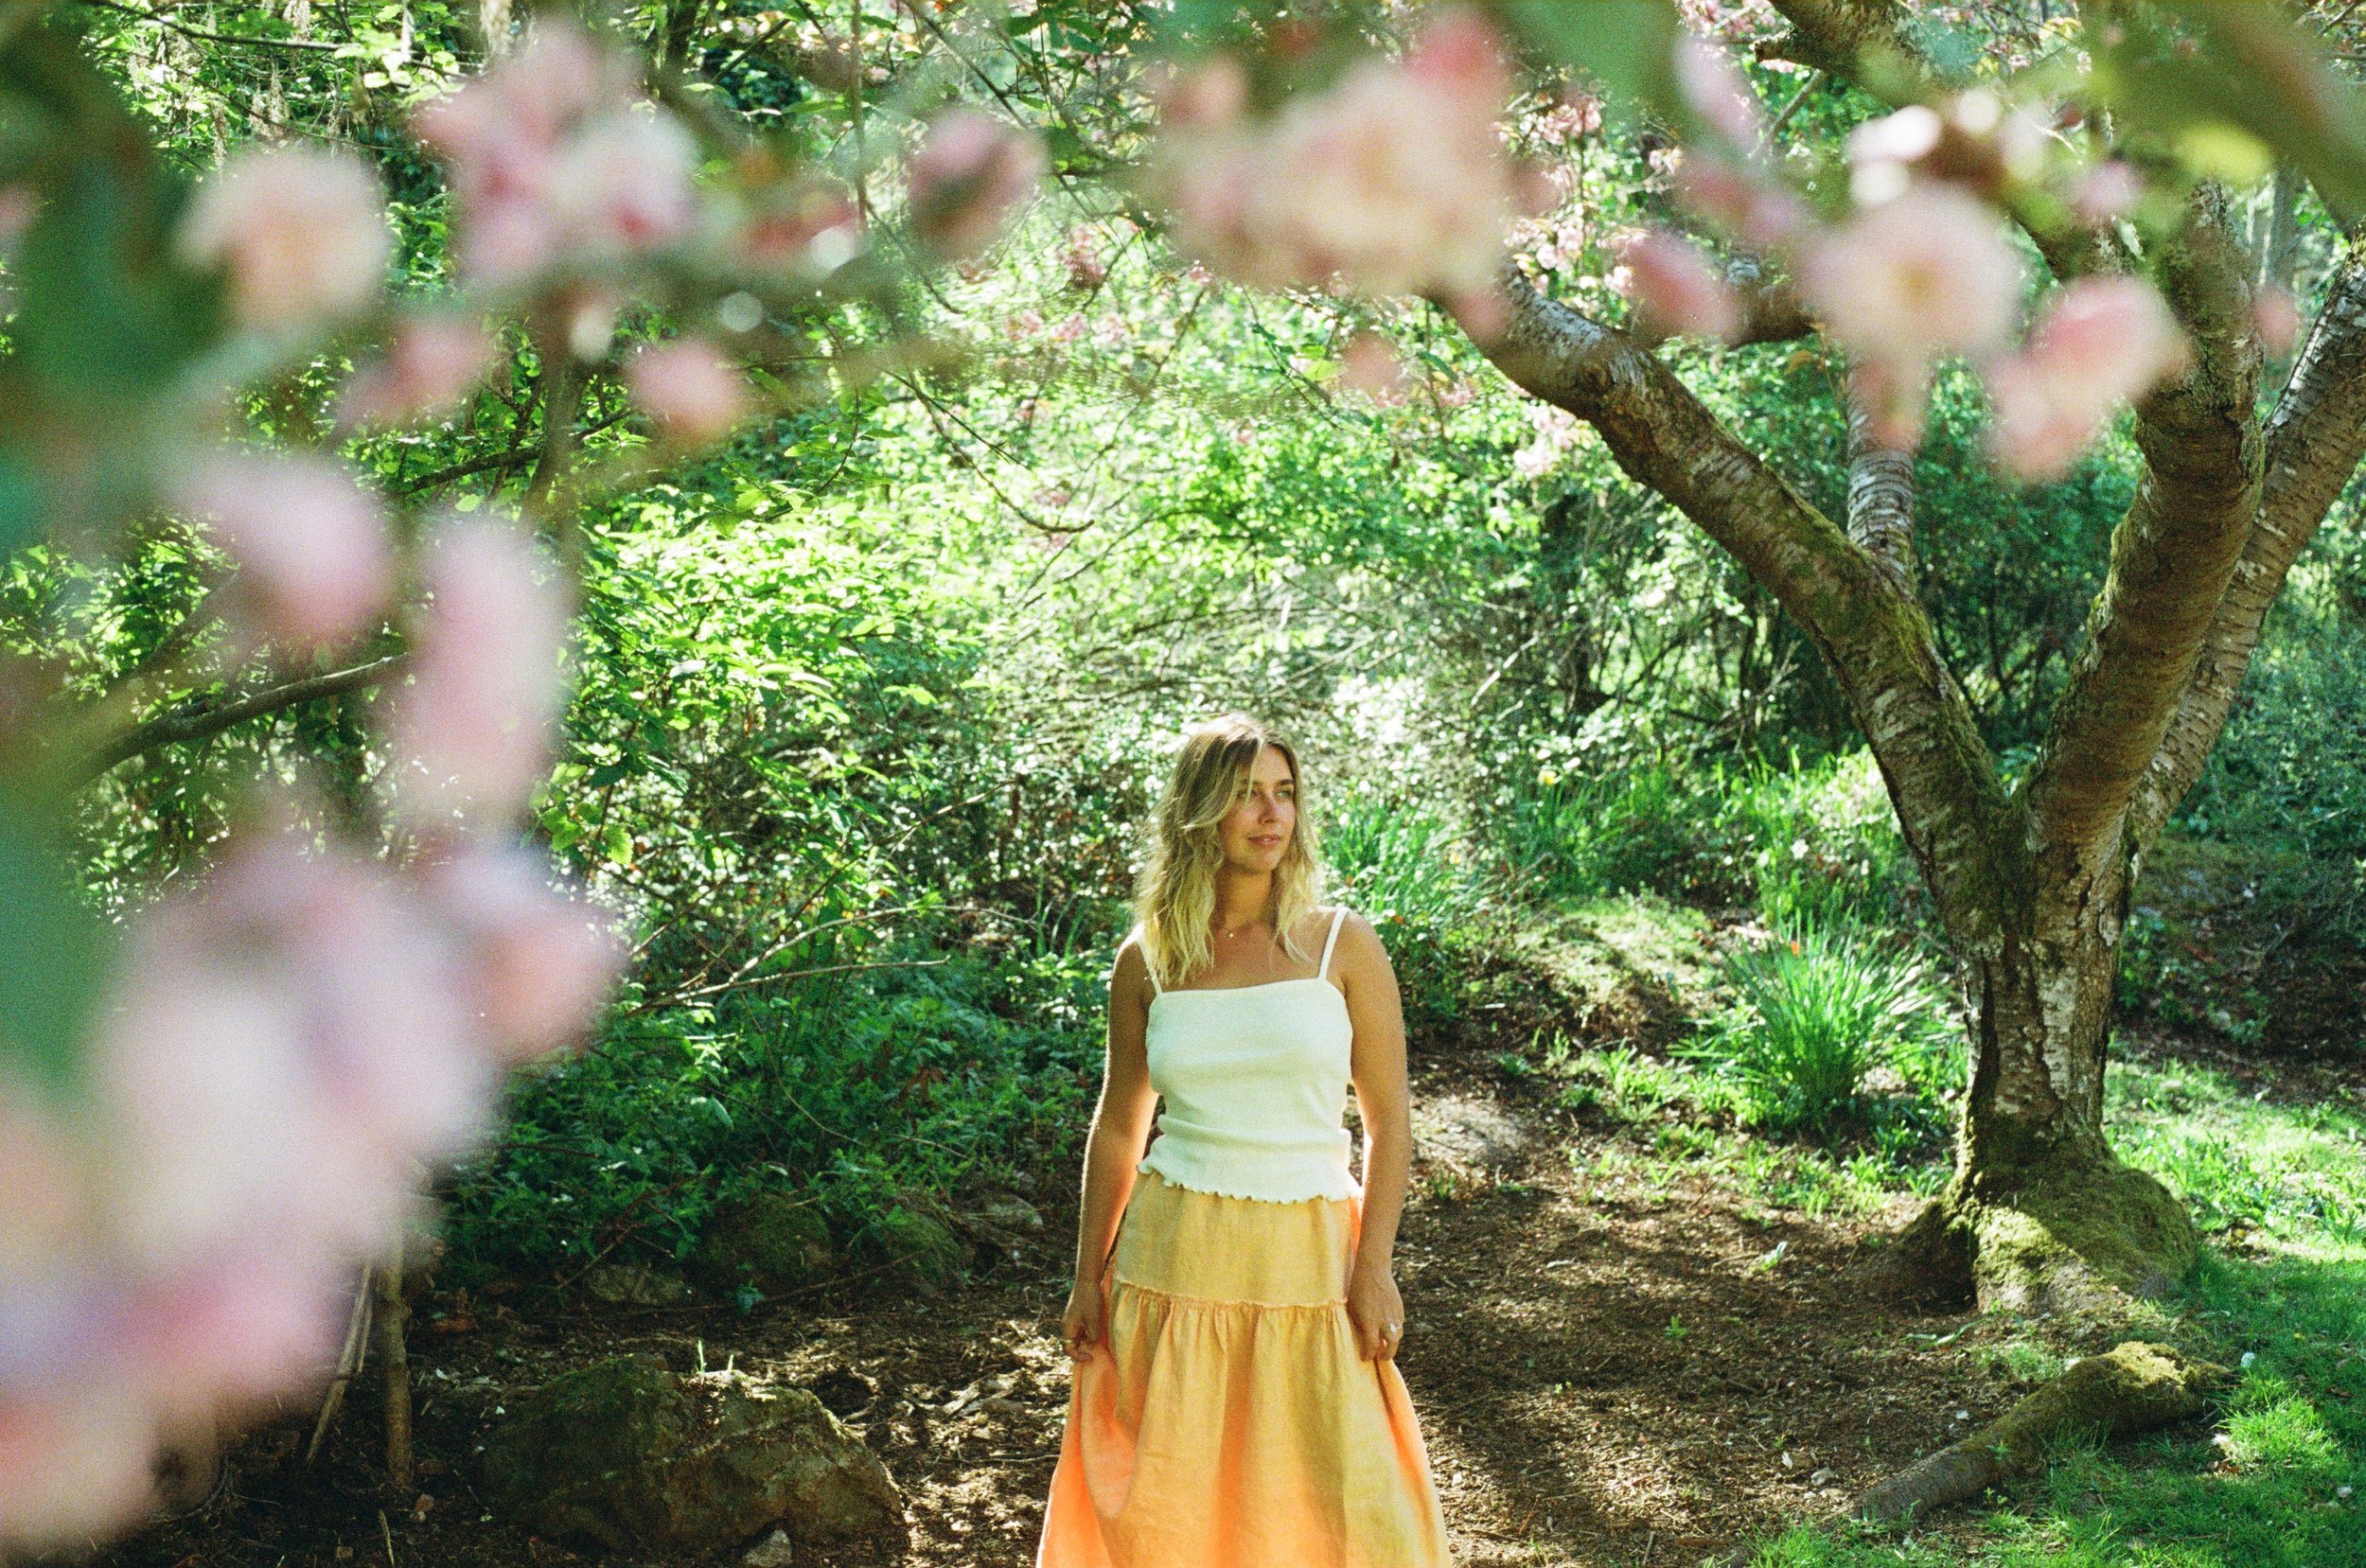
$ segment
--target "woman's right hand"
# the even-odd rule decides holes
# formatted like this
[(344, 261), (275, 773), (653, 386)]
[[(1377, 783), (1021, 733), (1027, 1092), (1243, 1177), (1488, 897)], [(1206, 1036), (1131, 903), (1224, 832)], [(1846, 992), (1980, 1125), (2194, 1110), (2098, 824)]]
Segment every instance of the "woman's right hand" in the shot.
[(1064, 1343), (1072, 1360), (1080, 1363), (1091, 1360), (1091, 1346), (1106, 1343), (1106, 1307), (1104, 1292), (1097, 1280), (1079, 1279), (1072, 1289), (1064, 1315), (1062, 1333)]

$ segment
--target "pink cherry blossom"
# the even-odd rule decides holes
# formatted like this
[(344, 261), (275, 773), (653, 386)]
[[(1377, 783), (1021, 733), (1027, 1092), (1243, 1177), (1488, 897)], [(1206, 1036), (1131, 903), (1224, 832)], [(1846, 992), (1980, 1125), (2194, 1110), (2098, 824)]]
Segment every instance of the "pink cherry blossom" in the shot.
[(0, 1546), (34, 1552), (74, 1547), (129, 1527), (142, 1516), (152, 1497), (151, 1465), (158, 1447), (153, 1419), (137, 1388), (120, 1377), (30, 1390), (0, 1386)]
[(103, 1192), (109, 1226), (127, 1256), (152, 1269), (176, 1269), (242, 1225), (264, 1224), (289, 1241), (346, 1257), (371, 1256), (390, 1245), (407, 1205), (413, 1166), (462, 1154), (487, 1129), (492, 1065), (459, 1015), (456, 959), (449, 938), (414, 897), (379, 864), (343, 852), (304, 852), (288, 833), (239, 833), (203, 886), (146, 910), (135, 923), (121, 978), (93, 1048), (93, 1081), (109, 1157)]
[(173, 1272), (126, 1284), (110, 1301), (103, 1319), (106, 1342), (121, 1359), (117, 1372), (131, 1372), (152, 1392), (151, 1407), (165, 1418), (241, 1418), (332, 1372), (355, 1281), (344, 1260), (282, 1238), (255, 1234), (221, 1245)]
[(2019, 311), (2025, 273), (1992, 208), (1954, 185), (1925, 182), (1803, 240), (1792, 269), (1800, 294), (1821, 319), (1827, 335), (1850, 354), (1862, 393), (1873, 397), (1877, 436), (1898, 446), (1918, 440), (1929, 372), (1934, 359), (1949, 353), (1981, 356), (1995, 353), (2007, 341)]
[(1387, 407), (1404, 402), (1408, 394), (1408, 382), (1404, 364), (1385, 337), (1371, 331), (1357, 332), (1342, 350), (1340, 384)]
[(227, 268), (232, 313), (245, 326), (274, 331), (313, 328), (361, 311), (380, 295), (393, 250), (380, 181), (371, 166), (348, 154), (301, 144), (240, 149), (201, 185), (175, 235), (175, 254), (187, 264)]
[(1834, 230), (1810, 240), (1797, 264), (1797, 282), (1835, 341), (1854, 353), (1920, 362), (1943, 353), (1976, 354), (1993, 350), (2009, 337), (2021, 306), (2025, 273), (1992, 208), (1953, 186), (1925, 183), (1886, 203), (1861, 212)]
[(1067, 272), (1068, 288), (1087, 291), (1097, 288), (1106, 279), (1107, 270), (1098, 252), (1096, 234), (1089, 225), (1080, 225), (1071, 230), (1061, 258)]
[(693, 208), (692, 176), (698, 156), (696, 142), (670, 112), (636, 102), (632, 68), (624, 57), (574, 22), (554, 18), (538, 21), (528, 45), (458, 89), (415, 113), (414, 134), (447, 162), (459, 212), (453, 240), (460, 272), (469, 281), (508, 284), (581, 257), (635, 253), (669, 242), (686, 230)]
[(1858, 125), (1845, 138), (1845, 150), (1851, 163), (1861, 166), (1883, 163), (1909, 165), (1924, 158), (1937, 147), (1946, 125), (1936, 109), (1925, 104), (1908, 104), (1889, 114)]
[(633, 397), (655, 417), (666, 440), (684, 446), (703, 446), (724, 437), (751, 412), (752, 400), (746, 379), (713, 342), (693, 335), (643, 345), (627, 361), (623, 372)]
[(1248, 106), (1248, 78), (1238, 58), (1221, 53), (1183, 70), (1162, 62), (1149, 83), (1159, 124), (1172, 129), (1218, 127), (1231, 124)]
[(1510, 223), (1538, 199), (1537, 183), (1520, 180), (1503, 150), (1498, 123), (1512, 79), (1488, 23), (1467, 6), (1439, 9), (1399, 63), (1371, 59), (1349, 69), (1329, 90), (1289, 101), (1268, 125), (1232, 120), (1163, 127), (1152, 162), (1154, 184), (1175, 217), (1176, 244), (1231, 276), (1256, 287), (1327, 286), (1336, 279), (1374, 293), (1477, 293), (1490, 288)]
[(2297, 340), (2301, 324), (2298, 305), (2289, 290), (2272, 284), (2261, 289), (2253, 298), (2253, 327), (2269, 358), (2281, 359), (2288, 354)]
[(1989, 434), (1991, 453), (2000, 467), (2020, 480), (2040, 482), (2061, 478), (2118, 403), (2143, 395), (2190, 363), (2190, 350), (2168, 308), (2149, 282), (2129, 275), (2077, 278), (2052, 295), (2021, 351), (1987, 365), (1982, 374), (1995, 413)]
[(573, 890), (562, 890), (555, 870), (539, 851), (471, 841), (426, 868), (425, 887), (445, 916), (465, 937), (468, 995), (499, 1059), (509, 1064), (530, 1061), (576, 1043), (593, 1020), (628, 954), (614, 924)]
[(1675, 45), (1674, 69), (1677, 87), (1690, 108), (1707, 125), (1736, 148), (1748, 149), (1758, 139), (1762, 125), (1755, 95), (1726, 52), (1693, 34), (1680, 35)]
[(2079, 175), (2070, 196), (2073, 214), (2081, 224), (2094, 228), (2123, 217), (2132, 210), (2144, 192), (2143, 181), (2132, 165), (2122, 159), (2110, 158), (2094, 163)]
[(1012, 212), (1033, 195), (1047, 167), (1044, 150), (1038, 139), (977, 109), (960, 104), (942, 113), (931, 123), (908, 169), (908, 190), (914, 231), (924, 242), (945, 256), (974, 256), (983, 252), (999, 234)]
[(428, 551), (427, 581), (433, 599), (415, 627), (409, 682), (391, 693), (386, 725), (393, 803), (401, 819), (424, 831), (498, 830), (512, 821), (549, 769), (567, 687), (559, 669), (571, 611), (569, 591), (547, 572), (533, 542), (518, 526), (495, 519), (453, 519), (446, 523)]
[(863, 223), (860, 212), (842, 193), (808, 185), (780, 206), (768, 208), (750, 220), (739, 241), (744, 257), (753, 266), (769, 269), (832, 271), (853, 257), (862, 245)]
[(1660, 331), (1729, 340), (1739, 333), (1742, 317), (1738, 300), (1705, 255), (1692, 243), (1668, 231), (1655, 229), (1623, 237), (1613, 242), (1628, 285), (1624, 290), (1648, 326)]
[(1776, 177), (1756, 165), (1744, 166), (1716, 153), (1689, 153), (1679, 163), (1673, 176), (1673, 194), (1678, 202), (1752, 250), (1763, 252), (1792, 244), (1808, 233), (1810, 220), (1804, 202)]
[(560, 144), (549, 168), (548, 215), (559, 243), (591, 254), (635, 254), (658, 248), (685, 234), (694, 214), (693, 180), (699, 153), (696, 140), (676, 116), (660, 109), (621, 107), (593, 114)]
[(240, 568), (226, 591), (240, 619), (269, 639), (301, 649), (340, 642), (361, 631), (383, 608), (392, 590), (393, 558), (382, 507), (344, 467), (325, 457), (268, 454), (223, 449), (198, 459), (170, 482), (168, 500), (177, 511), (208, 524), (215, 539)]
[(482, 322), (454, 311), (433, 310), (408, 313), (395, 324), (384, 358), (364, 367), (347, 383), (339, 410), (340, 424), (405, 423), (450, 408), (471, 391), (491, 369), (499, 354), (499, 344)]

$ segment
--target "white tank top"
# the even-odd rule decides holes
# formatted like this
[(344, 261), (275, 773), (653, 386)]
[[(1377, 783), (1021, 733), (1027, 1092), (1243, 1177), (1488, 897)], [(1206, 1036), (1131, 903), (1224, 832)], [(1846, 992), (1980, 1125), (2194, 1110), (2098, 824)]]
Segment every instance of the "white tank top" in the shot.
[(1148, 1153), (1136, 1169), (1157, 1173), (1174, 1185), (1237, 1197), (1280, 1202), (1355, 1196), (1362, 1191), (1350, 1167), (1351, 1137), (1342, 1123), (1351, 1074), (1352, 1026), (1343, 994), (1328, 978), (1329, 962), (1346, 909), (1342, 905), (1331, 923), (1316, 976), (1245, 986), (1158, 990), (1155, 977), (1145, 1041), (1150, 1079), (1165, 1104)]

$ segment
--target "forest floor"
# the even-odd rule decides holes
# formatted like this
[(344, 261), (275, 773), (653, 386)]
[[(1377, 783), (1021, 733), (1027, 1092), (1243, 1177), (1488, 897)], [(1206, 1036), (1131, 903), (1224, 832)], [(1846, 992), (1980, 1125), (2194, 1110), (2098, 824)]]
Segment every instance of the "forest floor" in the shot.
[[(1766, 1200), (1719, 1161), (1693, 1158), (1682, 1126), (1576, 1108), (1516, 1058), (1540, 1023), (1561, 1022), (1588, 1046), (1613, 1040), (1651, 1054), (1683, 1032), (1687, 960), (1668, 930), (1630, 942), (1591, 932), (1593, 975), (1411, 1042), (1415, 1162), (1395, 1258), (1408, 1321), (1399, 1363), (1420, 1416), (1458, 1562), (1469, 1568), (1670, 1568), (1845, 1507), (1859, 1491), (2004, 1408), (2021, 1393), (2008, 1356), (1967, 1354), (1983, 1338), (2004, 1345), (2027, 1327), (1871, 1291), (1864, 1264), (1922, 1200), (1900, 1193), (1884, 1207), (1818, 1215)], [(120, 1568), (374, 1563), (446, 1568), (592, 1560), (512, 1529), (485, 1511), (469, 1484), (469, 1452), (508, 1402), (560, 1372), (621, 1352), (649, 1353), (680, 1372), (724, 1365), (808, 1385), (824, 1381), (904, 1491), (909, 1527), (901, 1540), (797, 1549), (798, 1565), (1032, 1565), (1070, 1384), (1057, 1332), (1073, 1255), (1074, 1197), (1062, 1191), (1041, 1230), (938, 1299), (883, 1299), (852, 1281), (831, 1300), (731, 1308), (629, 1309), (591, 1304), (531, 1286), (422, 1301), (410, 1349), (422, 1473), (415, 1498), (383, 1491), (375, 1377), (359, 1386), (315, 1466), (300, 1460), (309, 1411), (249, 1436), (234, 1453), (231, 1486), (199, 1516), (155, 1529), (109, 1555)], [(1926, 1548), (1970, 1545), (1982, 1525), (1961, 1509), (1916, 1533)], [(2252, 1062), (2263, 1093), (2325, 1094), (2325, 1083), (2278, 1084)], [(2341, 1073), (2355, 1095), (2366, 1071), (2309, 1066), (2304, 1076)], [(2156, 1038), (2127, 1048), (2156, 1053), (2187, 1048)]]

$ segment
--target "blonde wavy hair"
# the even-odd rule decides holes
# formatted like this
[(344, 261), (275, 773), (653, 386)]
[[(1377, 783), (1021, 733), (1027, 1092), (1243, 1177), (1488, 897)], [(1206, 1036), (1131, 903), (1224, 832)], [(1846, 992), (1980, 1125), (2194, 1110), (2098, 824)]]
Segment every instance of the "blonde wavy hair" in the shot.
[(1301, 961), (1313, 960), (1290, 934), (1320, 901), (1322, 878), (1316, 832), (1295, 747), (1274, 728), (1236, 712), (1202, 721), (1185, 730), (1170, 780), (1154, 814), (1134, 905), (1142, 951), (1157, 986), (1166, 990), (1212, 963), (1209, 931), (1223, 853), (1218, 824), (1245, 794), (1251, 768), (1265, 747), (1279, 750), (1288, 763), (1298, 810), (1293, 831), (1275, 872), (1273, 919), (1284, 951)]

